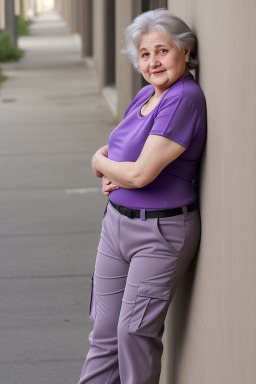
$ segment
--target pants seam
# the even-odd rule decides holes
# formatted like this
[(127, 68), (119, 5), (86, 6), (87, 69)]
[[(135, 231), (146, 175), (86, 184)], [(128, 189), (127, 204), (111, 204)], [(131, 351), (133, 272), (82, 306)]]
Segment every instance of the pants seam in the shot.
[(114, 366), (109, 379), (107, 384), (111, 384), (111, 382), (110, 381), (116, 368), (118, 364), (118, 362), (116, 362)]

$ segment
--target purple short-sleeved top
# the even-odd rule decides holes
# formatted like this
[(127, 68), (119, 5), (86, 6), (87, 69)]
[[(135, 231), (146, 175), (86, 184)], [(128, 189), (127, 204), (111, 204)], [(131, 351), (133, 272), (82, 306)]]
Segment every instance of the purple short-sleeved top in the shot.
[(121, 188), (111, 192), (109, 196), (110, 200), (120, 205), (136, 209), (165, 209), (183, 206), (196, 200), (197, 196), (194, 188), (193, 181), (200, 160), (206, 137), (206, 112), (205, 99), (202, 91), (191, 74), (181, 78), (167, 90), (155, 108), (146, 116), (141, 116), (141, 108), (154, 92), (154, 87), (149, 85), (142, 88), (127, 109), (124, 120), (114, 129), (109, 138), (108, 158), (120, 162), (126, 161), (135, 162), (139, 156), (147, 139), (150, 134), (164, 136), (184, 146), (186, 150), (175, 160), (168, 165), (156, 178), (153, 182), (140, 189), (129, 189)]

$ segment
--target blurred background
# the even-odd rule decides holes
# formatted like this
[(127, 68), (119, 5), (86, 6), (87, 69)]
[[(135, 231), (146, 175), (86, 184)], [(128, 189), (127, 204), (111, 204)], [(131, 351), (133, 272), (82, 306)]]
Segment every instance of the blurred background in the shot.
[(122, 118), (131, 100), (145, 83), (140, 74), (135, 72), (127, 58), (120, 53), (123, 46), (124, 30), (138, 13), (163, 6), (183, 18), (197, 35), (199, 67), (193, 74), (205, 93), (208, 113), (208, 137), (200, 174), (199, 190), (203, 230), (199, 253), (176, 295), (170, 309), (166, 326), (161, 384), (256, 384), (255, 356), (256, 352), (256, 266), (255, 259), (256, 237), (256, 182), (255, 171), (256, 159), (255, 70), (256, 54), (254, 48), (256, 0), (206, 0), (7, 0), (0, 0), (0, 324), (0, 384), (50, 383), (59, 384), (77, 383), (89, 347), (88, 338), (92, 325), (88, 319), (91, 279), (106, 199), (101, 192), (100, 181), (93, 176), (90, 167), (91, 155), (101, 146), (107, 143), (109, 134)]

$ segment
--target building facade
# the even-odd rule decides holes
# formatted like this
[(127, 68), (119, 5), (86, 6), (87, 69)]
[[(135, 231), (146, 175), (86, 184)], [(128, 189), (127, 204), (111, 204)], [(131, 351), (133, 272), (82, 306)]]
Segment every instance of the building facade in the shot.
[[(25, 20), (32, 19), (35, 15), (39, 11), (43, 10), (43, 4), (44, 6), (43, 0), (0, 0), (0, 30), (6, 31), (11, 37), (12, 43), (17, 46), (18, 30), (18, 17), (22, 10)], [(52, 0), (52, 7), (54, 4), (54, 0)]]

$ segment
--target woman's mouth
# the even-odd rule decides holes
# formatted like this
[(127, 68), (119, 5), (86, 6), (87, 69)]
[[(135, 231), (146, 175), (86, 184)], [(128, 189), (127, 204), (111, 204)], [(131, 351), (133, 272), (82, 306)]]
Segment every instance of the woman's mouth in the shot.
[(165, 72), (167, 70), (160, 70), (158, 71), (154, 71), (153, 74), (154, 76), (158, 76)]

